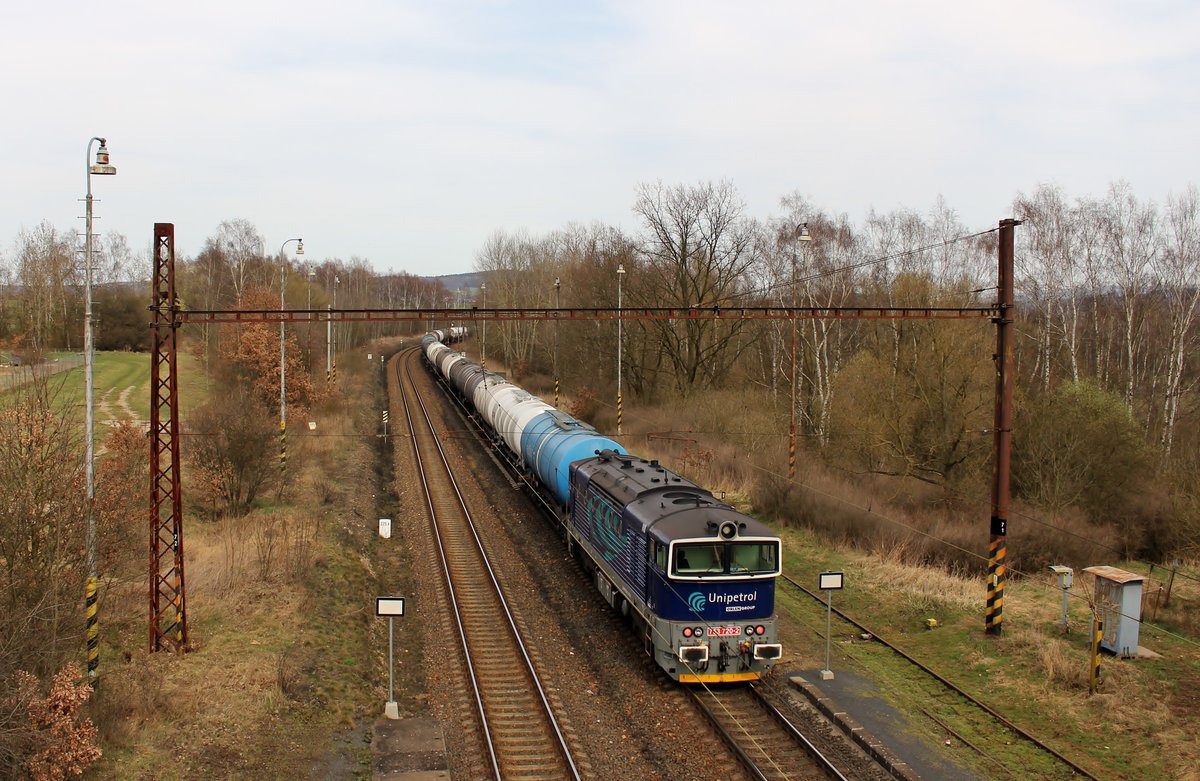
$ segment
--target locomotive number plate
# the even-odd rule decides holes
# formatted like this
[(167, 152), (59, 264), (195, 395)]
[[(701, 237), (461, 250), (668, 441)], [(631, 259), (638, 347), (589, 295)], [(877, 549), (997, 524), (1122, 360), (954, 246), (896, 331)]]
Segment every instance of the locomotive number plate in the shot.
[(711, 637), (726, 636), (735, 636), (740, 635), (741, 631), (739, 627), (735, 626), (717, 627), (713, 627), (709, 626), (707, 630), (707, 636)]

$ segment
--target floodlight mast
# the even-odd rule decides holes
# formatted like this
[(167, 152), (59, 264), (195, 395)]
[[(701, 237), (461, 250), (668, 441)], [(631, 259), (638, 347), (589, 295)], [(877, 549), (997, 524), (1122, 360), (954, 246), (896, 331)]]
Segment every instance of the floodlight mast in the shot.
[[(88, 142), (85, 160), (86, 183), (85, 230), (85, 298), (84, 321), (85, 399), (86, 480), (86, 551), (88, 572), (85, 597), (86, 611), (86, 638), (88, 653), (88, 679), (93, 688), (98, 682), (98, 607), (97, 537), (94, 504), (95, 495), (94, 396), (94, 350), (92, 305), (93, 253), (93, 199), (91, 188), (91, 175), (116, 175), (116, 169), (110, 162), (105, 137), (92, 137)], [(98, 141), (100, 145), (93, 164), (91, 154), (93, 143)]]

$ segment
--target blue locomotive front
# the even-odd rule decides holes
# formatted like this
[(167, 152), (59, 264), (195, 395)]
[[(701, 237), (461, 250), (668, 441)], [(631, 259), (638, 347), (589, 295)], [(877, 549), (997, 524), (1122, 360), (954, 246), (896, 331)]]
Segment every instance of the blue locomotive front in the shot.
[(782, 655), (777, 641), (774, 602), (775, 582), (780, 573), (780, 541), (768, 527), (715, 499), (711, 493), (654, 462), (609, 450), (571, 465), (570, 534), (594, 565), (595, 584), (610, 603), (632, 616), (657, 664), (678, 681), (711, 683), (756, 680)]

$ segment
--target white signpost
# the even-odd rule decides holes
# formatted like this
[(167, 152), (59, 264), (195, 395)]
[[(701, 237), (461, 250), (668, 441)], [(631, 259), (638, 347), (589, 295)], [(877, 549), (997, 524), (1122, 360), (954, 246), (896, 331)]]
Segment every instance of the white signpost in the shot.
[(405, 599), (401, 597), (376, 597), (376, 615), (389, 617), (389, 654), (388, 658), (389, 674), (389, 685), (388, 700), (385, 704), (385, 717), (391, 719), (399, 719), (398, 706), (394, 699), (394, 618), (398, 616), (403, 618), (405, 610)]
[(834, 674), (830, 668), (831, 615), (832, 597), (832, 591), (843, 589), (843, 572), (824, 572), (819, 574), (819, 589), (827, 592), (827, 619), (826, 642), (826, 654), (825, 667), (821, 672), (821, 680), (830, 680), (834, 678)]
[(389, 539), (391, 535), (392, 520), (388, 518), (379, 518), (379, 536), (385, 539)]

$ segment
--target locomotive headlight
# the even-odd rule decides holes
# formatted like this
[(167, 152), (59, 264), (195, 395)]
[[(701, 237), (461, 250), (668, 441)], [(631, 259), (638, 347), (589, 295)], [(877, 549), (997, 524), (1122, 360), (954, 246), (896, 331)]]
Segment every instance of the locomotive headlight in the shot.
[(724, 539), (731, 539), (735, 537), (737, 533), (737, 525), (731, 521), (725, 521), (720, 526), (719, 532), (721, 537)]
[(749, 636), (749, 635), (753, 635), (755, 630), (753, 626), (746, 626), (745, 629), (745, 634)]
[(704, 628), (698, 626), (693, 629), (694, 636), (698, 637), (702, 637), (704, 633)]

